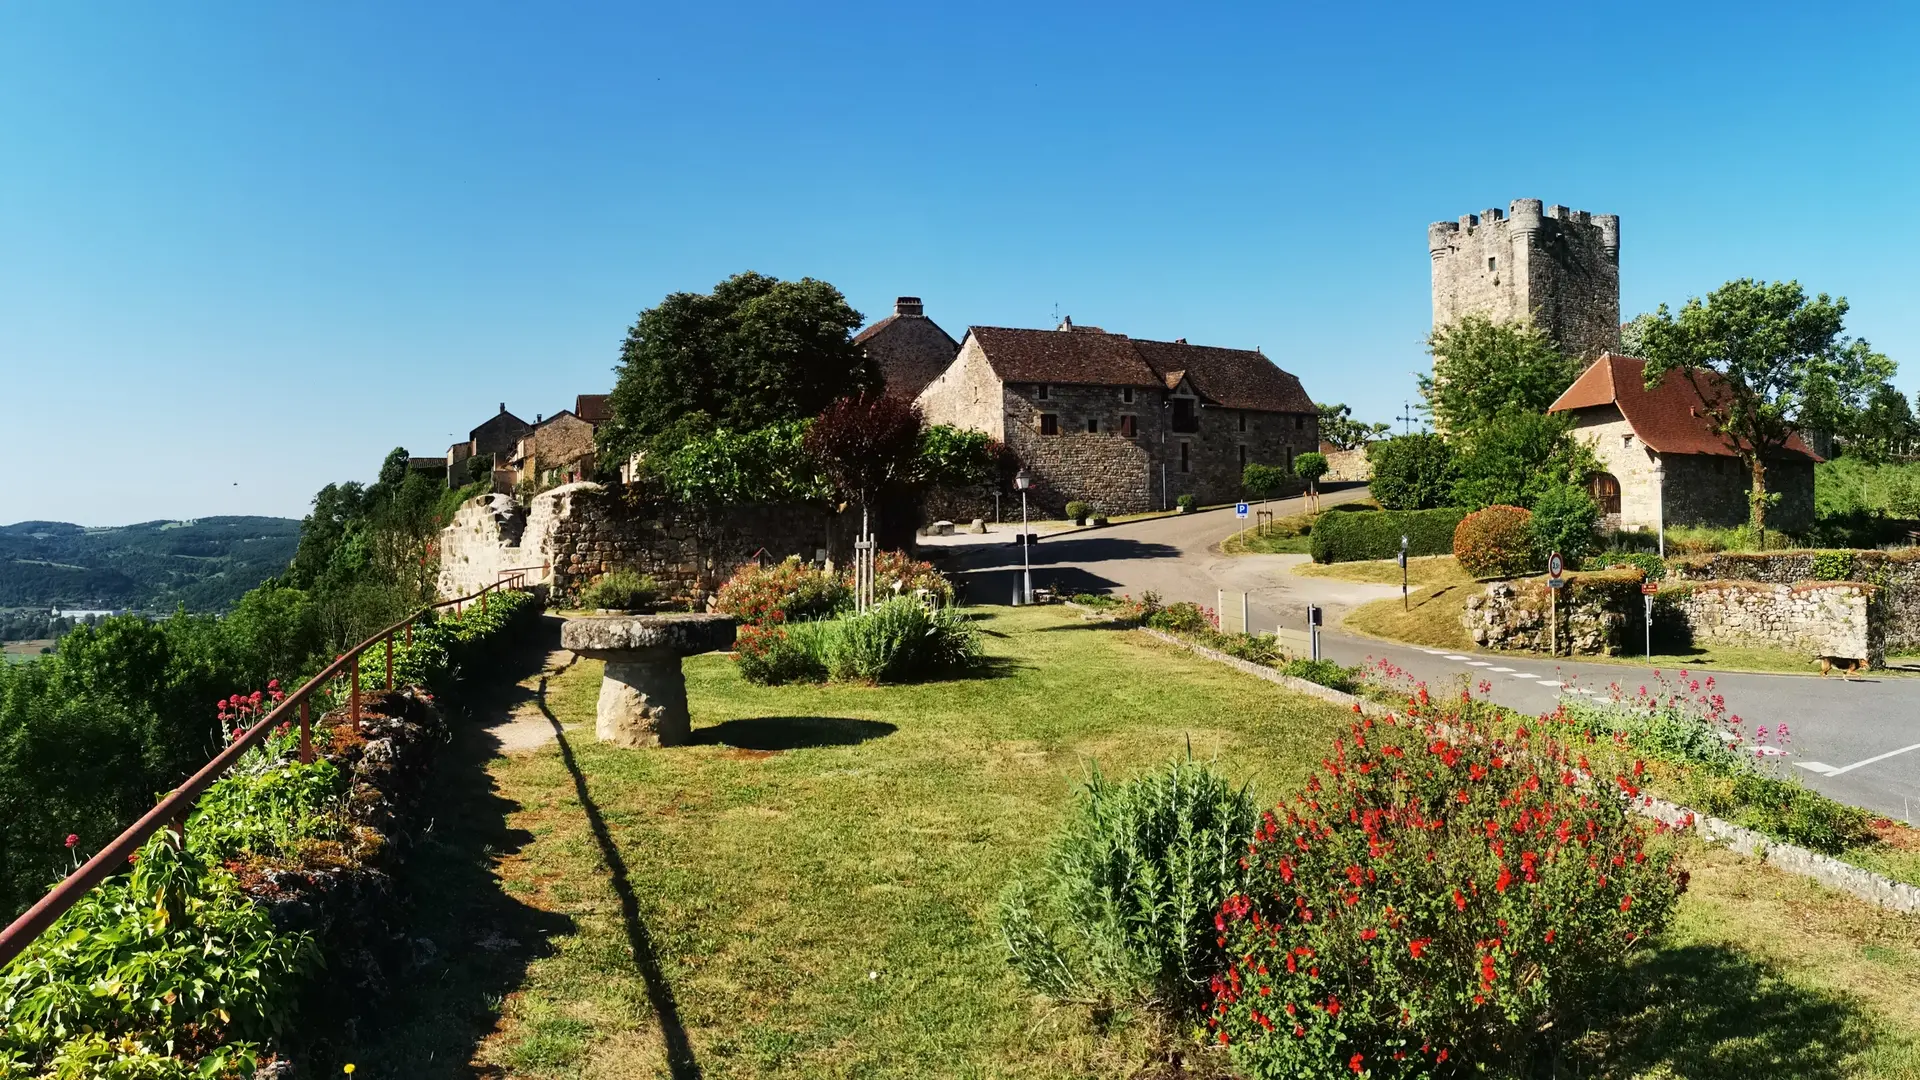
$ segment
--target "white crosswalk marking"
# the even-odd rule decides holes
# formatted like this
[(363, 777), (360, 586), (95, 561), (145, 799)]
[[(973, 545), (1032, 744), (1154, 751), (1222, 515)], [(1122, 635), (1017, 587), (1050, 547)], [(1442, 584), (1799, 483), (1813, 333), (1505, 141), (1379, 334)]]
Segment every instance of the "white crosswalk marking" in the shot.
[(1539, 685), (1558, 688), (1564, 687), (1566, 684), (1556, 680), (1542, 680)]
[(1504, 667), (1493, 667), (1489, 670), (1494, 673), (1512, 673), (1515, 669)]
[(1490, 665), (1486, 662), (1478, 661), (1467, 661), (1468, 666), (1481, 667), (1487, 667)]
[(1537, 679), (1540, 677), (1536, 674), (1527, 672), (1515, 672), (1514, 677), (1518, 679)]
[(1464, 655), (1448, 654), (1444, 658), (1449, 660), (1460, 661), (1467, 659)]

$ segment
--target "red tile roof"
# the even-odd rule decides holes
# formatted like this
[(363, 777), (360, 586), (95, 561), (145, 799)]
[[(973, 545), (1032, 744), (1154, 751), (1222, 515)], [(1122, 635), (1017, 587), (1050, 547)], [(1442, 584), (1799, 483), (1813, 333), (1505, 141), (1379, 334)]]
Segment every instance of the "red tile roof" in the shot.
[(611, 419), (610, 394), (584, 394), (576, 396), (576, 405), (573, 411), (577, 417), (590, 423), (597, 425)]
[[(1670, 372), (1652, 391), (1644, 385), (1645, 359), (1607, 354), (1594, 362), (1549, 408), (1549, 413), (1612, 405), (1618, 408), (1640, 440), (1657, 453), (1700, 454), (1731, 457), (1738, 456), (1727, 438), (1715, 433), (1705, 405), (1723, 401), (1728, 391), (1719, 374), (1701, 370), (1691, 379), (1681, 372)], [(1819, 456), (1795, 434), (1784, 446), (1784, 453), (1820, 460)]]
[(1206, 401), (1223, 407), (1256, 411), (1313, 413), (1317, 410), (1298, 379), (1258, 352), (1132, 338), (1079, 326), (1068, 328), (1057, 330), (1039, 330), (975, 326), (968, 332), (979, 342), (991, 366), (1003, 381), (1016, 382), (1173, 388), (1183, 376)]

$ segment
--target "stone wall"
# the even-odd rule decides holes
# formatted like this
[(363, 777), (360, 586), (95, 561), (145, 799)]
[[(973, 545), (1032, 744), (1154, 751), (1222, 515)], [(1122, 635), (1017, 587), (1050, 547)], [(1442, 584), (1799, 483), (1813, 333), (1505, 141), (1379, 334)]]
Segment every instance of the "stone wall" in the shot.
[(1006, 441), (1003, 386), (976, 340), (970, 334), (953, 363), (922, 390), (916, 401), (928, 425), (945, 425), (984, 432), (997, 441)]
[(1350, 450), (1325, 452), (1329, 469), (1322, 479), (1323, 482), (1369, 482), (1371, 478), (1371, 466), (1364, 446)]
[(1808, 582), (1796, 585), (1736, 581), (1691, 582), (1661, 591), (1655, 605), (1672, 612), (1682, 619), (1694, 645), (1727, 644), (1779, 649), (1819, 657), (1865, 658), (1871, 667), (1884, 667), (1885, 648), (1884, 622), (1876, 613), (1875, 587), (1849, 582)]
[(1573, 435), (1588, 444), (1606, 471), (1615, 477), (1620, 486), (1621, 505), (1619, 519), (1610, 523), (1613, 527), (1629, 529), (1657, 527), (1660, 521), (1660, 483), (1655, 471), (1654, 456), (1639, 439), (1616, 405), (1609, 404), (1575, 411)]
[(1544, 207), (1540, 199), (1513, 199), (1507, 211), (1495, 208), (1429, 226), (1434, 326), (1446, 326), (1471, 313), (1485, 314), (1497, 322), (1531, 318), (1570, 356), (1590, 359), (1619, 348), (1619, 218), (1614, 215), (1594, 215), (1560, 206)]
[(794, 554), (811, 561), (822, 554), (844, 563), (858, 524), (857, 513), (830, 514), (815, 506), (779, 504), (732, 507), (712, 513), (651, 504), (630, 498), (625, 488), (580, 481), (539, 494), (524, 513), (504, 496), (485, 496), (462, 506), (441, 538), (442, 563), (438, 587), (443, 598), (467, 594), (495, 581), (501, 569), (548, 565), (551, 594), (563, 600), (601, 574), (626, 569), (653, 576), (667, 594), (701, 603), (738, 568), (762, 553), (774, 561)]
[[(1838, 579), (1878, 585), (1882, 590), (1877, 596), (1887, 649), (1896, 653), (1920, 651), (1920, 547), (1889, 551), (1826, 552), (1823, 561), (1830, 564), (1846, 554)], [(1668, 560), (1669, 577), (1681, 581), (1750, 581), (1780, 584), (1807, 582), (1835, 573), (1833, 568), (1815, 565), (1822, 553), (1804, 550), (1761, 553), (1723, 553), (1701, 556), (1684, 556)]]
[(1463, 623), (1476, 646), (1506, 651), (1549, 653), (1557, 636), (1558, 655), (1617, 655), (1622, 652), (1628, 626), (1628, 607), (1639, 596), (1640, 574), (1638, 570), (1579, 574), (1570, 579), (1556, 603), (1543, 577), (1489, 583), (1480, 595), (1468, 597)]

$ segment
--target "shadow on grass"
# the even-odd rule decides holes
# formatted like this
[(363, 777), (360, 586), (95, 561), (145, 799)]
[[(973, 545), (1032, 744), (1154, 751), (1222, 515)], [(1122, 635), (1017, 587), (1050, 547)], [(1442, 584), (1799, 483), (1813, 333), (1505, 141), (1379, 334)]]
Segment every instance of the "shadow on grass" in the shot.
[(1836, 1080), (1853, 1074), (1854, 1058), (1883, 1037), (1872, 1018), (1842, 998), (1795, 986), (1769, 965), (1726, 945), (1695, 945), (1661, 950), (1636, 964), (1617, 987), (1608, 1004), (1592, 1016), (1588, 1034), (1563, 1053), (1550, 1070), (1552, 1077), (1626, 1078), (1645, 1075), (1752, 1080), (1762, 1077), (1794, 1077), (1800, 1080)]
[(853, 745), (890, 735), (897, 730), (896, 725), (880, 721), (833, 717), (808, 717), (775, 716), (736, 719), (692, 730), (691, 743), (703, 745), (719, 745), (748, 750), (777, 751), (816, 747)]
[(392, 975), (376, 1008), (319, 1053), (313, 1075), (340, 1075), (343, 1064), (353, 1062), (362, 1075), (427, 1078), (505, 1075), (469, 1065), (480, 1043), (496, 1025), (504, 998), (522, 985), (531, 960), (550, 953), (549, 939), (573, 931), (572, 918), (526, 905), (507, 892), (494, 868), (497, 859), (517, 853), (533, 839), (530, 833), (506, 824), (518, 805), (500, 794), (487, 766), (499, 743), (478, 723), (526, 694), (515, 683), (540, 671), (548, 650), (557, 647), (557, 622), (543, 621), (522, 643), (442, 702), (453, 712), (454, 737), (425, 779), (420, 805), (433, 809), (395, 881), (408, 906), (398, 937), (412, 957), (409, 967)]

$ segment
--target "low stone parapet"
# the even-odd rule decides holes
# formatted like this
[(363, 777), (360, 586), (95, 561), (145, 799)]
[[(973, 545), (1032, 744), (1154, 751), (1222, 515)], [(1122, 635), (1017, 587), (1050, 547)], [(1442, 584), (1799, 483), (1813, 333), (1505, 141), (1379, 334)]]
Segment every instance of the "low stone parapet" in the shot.
[(1729, 580), (1680, 583), (1661, 591), (1656, 604), (1678, 616), (1694, 644), (1728, 644), (1777, 649), (1817, 657), (1865, 659), (1870, 667), (1883, 667), (1885, 655), (1884, 619), (1876, 602), (1876, 587), (1856, 582), (1821, 581), (1784, 584)]

